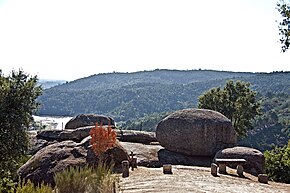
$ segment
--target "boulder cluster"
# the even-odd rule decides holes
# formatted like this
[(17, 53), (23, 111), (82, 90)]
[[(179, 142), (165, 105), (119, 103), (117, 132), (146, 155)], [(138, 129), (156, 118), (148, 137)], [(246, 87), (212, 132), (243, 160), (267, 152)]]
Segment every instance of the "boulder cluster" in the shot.
[[(208, 166), (218, 158), (246, 159), (246, 164), (243, 166), (245, 171), (254, 175), (265, 173), (265, 159), (262, 153), (255, 149), (247, 147), (236, 147), (236, 135), (230, 120), (220, 113), (211, 110), (203, 109), (186, 109), (184, 110), (176, 111), (161, 121), (158, 125), (156, 131), (156, 137), (159, 142), (165, 149), (159, 150), (159, 160), (164, 163), (191, 165), (197, 165)], [(232, 167), (237, 167), (233, 165)]]
[(134, 154), (137, 158), (137, 164), (142, 166), (153, 167), (160, 167), (165, 164), (209, 166), (215, 158), (242, 158), (247, 160), (245, 167), (245, 171), (257, 175), (264, 172), (264, 155), (259, 151), (251, 148), (243, 147), (236, 147), (236, 136), (230, 120), (223, 115), (215, 111), (203, 109), (187, 109), (174, 112), (159, 122), (156, 129), (156, 133), (150, 132), (123, 130), (115, 128), (115, 123), (112, 118), (103, 116), (89, 114), (89, 115), (82, 114), (71, 119), (66, 125), (64, 130), (43, 130), (30, 137), (33, 144), (30, 151), (33, 156), (17, 171), (22, 179), (29, 179), (36, 184), (43, 182), (54, 185), (53, 177), (55, 173), (62, 171), (67, 167), (76, 166), (83, 166), (89, 164), (97, 164), (98, 159), (91, 149), (89, 132), (94, 127), (96, 123), (106, 126), (110, 125), (114, 128), (117, 134), (117, 143), (115, 147), (106, 151), (104, 156), (109, 159), (113, 159), (115, 172), (121, 171), (121, 162), (124, 160), (129, 160), (129, 154)]

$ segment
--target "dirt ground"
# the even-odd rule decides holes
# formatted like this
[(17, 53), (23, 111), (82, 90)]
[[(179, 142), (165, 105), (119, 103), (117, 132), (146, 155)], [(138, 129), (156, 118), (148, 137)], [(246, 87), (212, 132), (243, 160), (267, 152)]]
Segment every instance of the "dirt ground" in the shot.
[(132, 172), (130, 168), (130, 176), (126, 178), (122, 178), (120, 174), (120, 192), (129, 193), (147, 193), (151, 192), (157, 193), (161, 192), (174, 193), (186, 193), (190, 192), (203, 193), (252, 193), (290, 193), (290, 184), (277, 183), (269, 181), (268, 185), (257, 182), (257, 177), (244, 173), (245, 177), (239, 177), (234, 169), (227, 168), (228, 175), (219, 174), (218, 177), (213, 177), (210, 172), (210, 168), (190, 166), (172, 166), (173, 174), (163, 174), (162, 168), (153, 168), (139, 167)]

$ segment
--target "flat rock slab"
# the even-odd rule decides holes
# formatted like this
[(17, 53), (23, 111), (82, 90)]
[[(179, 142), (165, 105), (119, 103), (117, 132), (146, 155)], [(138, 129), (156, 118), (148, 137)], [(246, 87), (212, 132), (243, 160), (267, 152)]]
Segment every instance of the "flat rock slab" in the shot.
[(122, 178), (120, 183), (121, 191), (128, 193), (159, 193), (163, 192), (170, 193), (186, 193), (190, 192), (201, 193), (207, 192), (222, 193), (226, 192), (233, 193), (247, 192), (264, 193), (286, 193), (290, 192), (290, 184), (286, 184), (270, 182), (267, 184), (262, 184), (258, 182), (257, 177), (251, 175), (245, 172), (245, 178), (238, 177), (235, 170), (228, 169), (231, 175), (221, 175), (218, 177), (211, 176), (210, 168), (206, 167), (186, 166), (172, 166), (173, 175), (164, 175), (162, 169), (163, 168), (151, 168), (139, 167), (133, 171), (130, 171), (130, 177), (126, 178)]
[(159, 145), (147, 145), (138, 143), (124, 142), (120, 142), (120, 144), (127, 152), (129, 155), (132, 151), (135, 155), (136, 158), (137, 156), (137, 165), (141, 166), (154, 167), (160, 167), (163, 165), (159, 162), (158, 157), (158, 151), (161, 149), (163, 149), (163, 147)]

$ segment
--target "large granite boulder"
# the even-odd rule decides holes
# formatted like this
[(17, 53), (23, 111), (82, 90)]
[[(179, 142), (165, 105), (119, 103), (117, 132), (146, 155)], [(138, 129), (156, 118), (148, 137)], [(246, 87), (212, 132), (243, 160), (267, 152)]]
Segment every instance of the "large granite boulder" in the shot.
[(184, 110), (176, 111), (162, 120), (158, 125), (156, 131), (156, 137), (160, 144), (166, 149), (171, 151), (185, 154), (191, 156), (210, 156), (214, 157), (215, 153), (221, 149), (228, 147), (233, 147), (236, 143), (236, 136), (230, 120), (220, 113), (215, 111), (203, 109), (186, 109)]
[(109, 117), (101, 115), (91, 114), (81, 114), (74, 117), (69, 121), (66, 123), (65, 128), (66, 129), (75, 129), (80, 127), (93, 126), (97, 123), (99, 124), (106, 125), (110, 125), (113, 127), (115, 127), (115, 123), (113, 119)]
[[(20, 178), (26, 180), (30, 179), (34, 184), (38, 184), (42, 182), (53, 185), (54, 187), (55, 183), (53, 177), (55, 173), (62, 171), (67, 167), (76, 166), (93, 165), (97, 163), (98, 159), (95, 155), (91, 149), (89, 145), (90, 137), (86, 137), (81, 143), (77, 143), (69, 140), (55, 143), (47, 146), (40, 150), (27, 161), (18, 171)], [(107, 158), (111, 159), (115, 162), (114, 168), (117, 172), (121, 170), (121, 161), (130, 159), (125, 149), (118, 143), (115, 147), (109, 150), (104, 154), (104, 158), (108, 160)]]
[[(251, 174), (256, 176), (259, 174), (265, 173), (265, 159), (263, 153), (256, 149), (247, 147), (235, 147), (231, 148), (228, 148), (218, 151), (215, 156), (215, 160), (217, 158), (226, 158), (241, 159), (245, 159), (247, 164), (243, 165), (245, 171)], [(232, 165), (232, 167), (237, 167), (234, 165)]]

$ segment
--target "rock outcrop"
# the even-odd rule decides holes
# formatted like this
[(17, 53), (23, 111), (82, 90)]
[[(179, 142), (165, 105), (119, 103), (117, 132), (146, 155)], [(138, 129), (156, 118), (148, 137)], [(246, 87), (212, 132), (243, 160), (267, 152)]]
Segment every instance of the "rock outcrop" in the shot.
[(220, 113), (211, 110), (199, 109), (186, 109), (184, 110), (176, 111), (161, 121), (158, 125), (156, 131), (156, 137), (160, 144), (166, 149), (171, 151), (185, 154), (191, 156), (214, 156), (217, 151), (224, 148), (229, 147), (233, 147), (236, 143), (236, 136), (230, 120)]
[(154, 132), (137, 131), (133, 130), (116, 130), (118, 139), (121, 141), (126, 142), (132, 142), (145, 144), (149, 144), (153, 142), (157, 142), (157, 140)]
[[(76, 142), (79, 142), (85, 138), (89, 136), (90, 130), (95, 126), (88, 126), (86, 127), (82, 127), (74, 129), (56, 130), (44, 130), (37, 133), (36, 137), (38, 140), (55, 141), (53, 140), (59, 141), (72, 140)], [(133, 130), (125, 130), (115, 129), (117, 135), (117, 139), (121, 141), (138, 143), (149, 144), (152, 142), (157, 142), (157, 140), (154, 132), (137, 131)], [(105, 127), (107, 126), (102, 126)]]
[(56, 130), (44, 130), (39, 132), (36, 137), (39, 139), (44, 139), (49, 141), (54, 140), (60, 141), (71, 140), (78, 142), (79, 142), (90, 135), (89, 134), (90, 130), (95, 126), (89, 126), (85, 127), (82, 127), (74, 129)]
[[(215, 158), (228, 158), (241, 159), (245, 159), (247, 164), (243, 165), (245, 171), (251, 174), (256, 176), (259, 174), (265, 173), (265, 159), (263, 153), (256, 149), (247, 147), (235, 147), (231, 148), (228, 148), (221, 150), (220, 151), (216, 153)], [(234, 164), (232, 167), (236, 167)]]
[[(53, 178), (54, 174), (63, 170), (68, 167), (75, 166), (83, 166), (89, 164), (97, 164), (98, 159), (93, 152), (89, 146), (90, 137), (84, 139), (81, 143), (77, 143), (73, 141), (69, 140), (55, 143), (47, 146), (40, 150), (27, 161), (18, 171), (19, 176), (23, 179), (27, 180), (30, 179), (34, 184), (38, 184), (42, 182), (54, 185), (55, 183)], [(106, 151), (104, 157), (107, 158), (113, 158), (114, 164), (115, 162), (114, 169), (119, 172), (121, 168), (121, 161), (129, 159), (128, 155), (125, 149), (118, 143), (115, 147)]]
[(104, 125), (110, 125), (113, 127), (115, 127), (115, 123), (113, 119), (109, 117), (101, 115), (91, 114), (81, 114), (74, 117), (69, 121), (66, 123), (65, 128), (66, 129), (74, 129), (82, 127), (90, 126), (94, 126), (96, 123)]
[(159, 145), (147, 145), (139, 143), (124, 142), (120, 142), (121, 146), (125, 148), (129, 156), (132, 151), (133, 153), (137, 159), (137, 164), (138, 166), (153, 167), (161, 167), (162, 165), (158, 158), (158, 151), (161, 149), (163, 149), (163, 147)]

